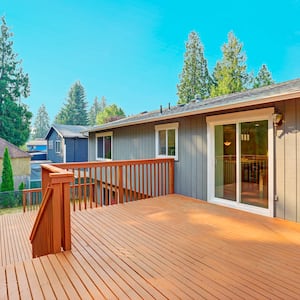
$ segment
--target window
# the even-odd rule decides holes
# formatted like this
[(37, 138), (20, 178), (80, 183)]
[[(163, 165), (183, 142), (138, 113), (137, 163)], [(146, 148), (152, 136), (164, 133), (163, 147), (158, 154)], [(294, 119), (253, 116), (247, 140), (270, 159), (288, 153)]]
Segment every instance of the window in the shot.
[(53, 149), (53, 140), (49, 140), (48, 143), (48, 149), (51, 150)]
[(107, 132), (109, 133), (100, 134), (96, 134), (96, 158), (97, 160), (110, 159), (108, 160), (112, 159), (112, 132)]
[(61, 141), (60, 140), (56, 140), (55, 143), (55, 152), (57, 153), (61, 153)]
[(175, 159), (176, 160), (178, 160), (178, 123), (169, 123), (171, 124), (167, 124), (159, 125), (155, 126), (156, 136), (156, 157), (171, 157)]

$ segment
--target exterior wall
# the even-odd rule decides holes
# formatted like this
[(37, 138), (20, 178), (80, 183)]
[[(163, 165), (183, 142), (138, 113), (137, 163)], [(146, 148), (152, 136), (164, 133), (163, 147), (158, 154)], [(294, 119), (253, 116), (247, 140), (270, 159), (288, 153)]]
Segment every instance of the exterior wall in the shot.
[(295, 99), (275, 104), (277, 108), (283, 115), (283, 121), (282, 125), (278, 127), (275, 140), (275, 153), (276, 159), (275, 170), (276, 177), (275, 181), (276, 185), (275, 190), (275, 195), (276, 193), (279, 200), (275, 202), (276, 216), (288, 220), (300, 222), (300, 99)]
[(66, 149), (66, 162), (81, 162), (88, 161), (88, 139), (78, 138), (67, 138), (65, 139)]
[[(200, 199), (206, 200), (206, 192), (207, 188), (206, 177), (207, 172), (206, 151), (206, 125), (204, 116), (194, 116), (176, 120), (153, 123), (135, 126), (125, 127), (113, 130), (113, 160), (142, 159), (155, 158), (155, 125), (174, 122), (179, 122), (178, 137), (179, 144), (178, 155), (178, 161), (175, 162), (175, 193), (180, 193)], [(90, 132), (89, 141), (89, 161), (95, 160), (95, 134)]]
[[(207, 156), (206, 115), (197, 115), (183, 118), (141, 125), (126, 127), (113, 130), (113, 160), (127, 159), (150, 158), (155, 157), (155, 130), (154, 126), (165, 123), (179, 122), (178, 136), (179, 144), (179, 159), (175, 163), (175, 192), (199, 199), (207, 200)], [(274, 216), (292, 221), (300, 222), (300, 98), (263, 105), (252, 106), (251, 109), (256, 109), (268, 107), (273, 107), (283, 114), (284, 121), (275, 134), (274, 153), (275, 160), (274, 164), (275, 180), (274, 194), (277, 199), (274, 206), (275, 210)], [(89, 140), (89, 160), (95, 160), (95, 133), (91, 133)], [(218, 112), (209, 115), (217, 115), (240, 111), (246, 111), (250, 108), (240, 108), (240, 109)]]
[[(52, 132), (47, 141), (47, 152), (48, 156), (47, 159), (53, 162), (58, 163), (62, 163), (64, 158), (64, 149), (63, 140), (54, 129)], [(60, 153), (56, 153), (55, 150), (55, 142), (56, 140), (60, 140), (61, 142), (61, 151)], [(50, 143), (52, 143), (52, 147), (51, 149)]]

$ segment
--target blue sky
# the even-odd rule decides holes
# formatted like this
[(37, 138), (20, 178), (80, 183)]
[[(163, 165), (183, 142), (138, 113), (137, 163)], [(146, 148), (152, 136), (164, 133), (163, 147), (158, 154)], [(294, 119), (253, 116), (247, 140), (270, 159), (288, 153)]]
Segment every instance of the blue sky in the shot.
[(13, 33), (14, 50), (22, 60), (24, 72), (29, 73), (31, 85), (31, 96), (23, 100), (35, 115), (39, 107), (45, 103), (51, 122), (65, 102), (69, 89), (78, 79), (85, 88), (88, 103), (91, 105), (95, 97), (106, 96), (108, 104), (114, 103), (123, 108), (127, 116), (144, 111), (158, 109), (160, 105), (167, 106), (169, 102), (173, 105), (177, 103), (176, 86), (178, 82), (178, 76), (182, 70), (185, 45), (189, 32), (193, 30), (197, 31), (203, 44), (210, 71), (222, 56), (221, 47), (227, 40), (227, 33), (232, 30), (243, 44), (247, 57), (248, 70), (256, 73), (263, 63), (267, 64), (276, 82), (286, 81), (300, 77), (300, 0), (270, 1), (255, 0), (247, 1), (215, 1), (123, 0), (115, 1), (87, 0), (83, 1), (69, 0), (0, 0), (0, 16), (5, 15), (7, 23)]

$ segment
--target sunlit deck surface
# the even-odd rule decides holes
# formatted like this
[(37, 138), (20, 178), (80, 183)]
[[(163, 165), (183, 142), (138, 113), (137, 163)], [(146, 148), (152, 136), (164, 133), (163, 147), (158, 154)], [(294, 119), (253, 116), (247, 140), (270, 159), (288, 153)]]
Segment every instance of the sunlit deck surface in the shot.
[(59, 254), (30, 259), (31, 248), (28, 239), (34, 218), (34, 213), (30, 213), (0, 216), (1, 265), (0, 270), (0, 299), (31, 299), (53, 298), (66, 299), (129, 299), (203, 299), (225, 298), (242, 299), (300, 299), (300, 224), (258, 216), (209, 204), (178, 195), (168, 196), (72, 213), (72, 250)]

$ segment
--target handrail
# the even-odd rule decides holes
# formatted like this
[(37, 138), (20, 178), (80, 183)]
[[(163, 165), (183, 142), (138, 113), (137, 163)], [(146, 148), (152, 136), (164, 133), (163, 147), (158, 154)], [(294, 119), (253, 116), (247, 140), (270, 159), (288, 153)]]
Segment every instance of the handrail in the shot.
[(34, 225), (30, 236), (33, 257), (49, 254), (71, 249), (71, 226), (70, 215), (71, 203), (74, 211), (77, 209), (81, 210), (83, 204), (84, 209), (105, 205), (109, 205), (127, 202), (174, 193), (174, 159), (168, 158), (162, 159), (152, 159), (121, 161), (91, 162), (59, 164), (50, 165), (46, 164), (42, 164), (42, 191), (43, 199)]
[(42, 183), (43, 199), (30, 236), (30, 240), (32, 244), (32, 253), (33, 257), (37, 257), (48, 254), (60, 252), (62, 247), (65, 250), (71, 250), (71, 244), (70, 213), (70, 184), (73, 180), (73, 173), (64, 170), (50, 165), (42, 165), (42, 175), (43, 185)]

